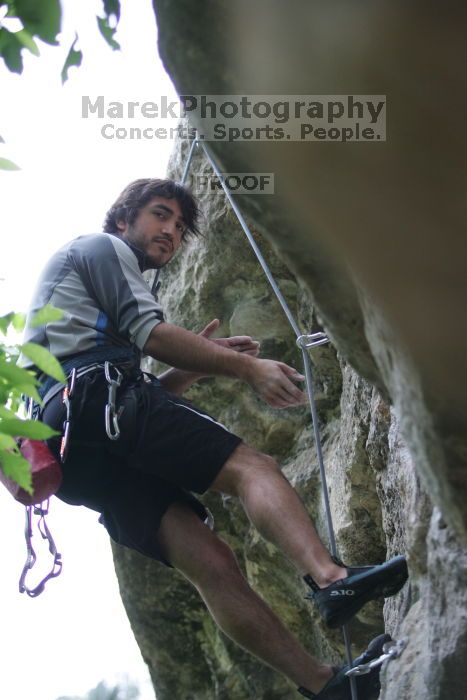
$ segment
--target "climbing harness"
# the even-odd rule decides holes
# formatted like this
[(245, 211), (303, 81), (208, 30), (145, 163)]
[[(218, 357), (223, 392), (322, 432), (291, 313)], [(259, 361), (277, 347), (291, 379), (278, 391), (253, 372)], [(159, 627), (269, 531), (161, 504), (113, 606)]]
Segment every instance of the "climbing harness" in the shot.
[(377, 658), (363, 664), (357, 665), (345, 673), (349, 677), (364, 675), (370, 673), (372, 669), (385, 665), (386, 663), (399, 657), (407, 646), (407, 639), (401, 639), (399, 640), (393, 640), (386, 642), (383, 646), (383, 653)]
[[(329, 500), (327, 483), (318, 424), (318, 419), (313, 384), (313, 375), (311, 361), (308, 352), (310, 348), (327, 343), (329, 340), (325, 334), (321, 332), (309, 334), (303, 334), (298, 325), (257, 244), (248, 226), (225, 181), (215, 160), (209, 151), (206, 144), (196, 136), (191, 145), (181, 183), (185, 183), (196, 146), (201, 146), (207, 159), (219, 180), (226, 196), (272, 288), (279, 303), (282, 308), (296, 337), (297, 346), (301, 348), (306, 380), (306, 384), (312, 420), (312, 425), (320, 473), (331, 554), (337, 558), (337, 549)], [(348, 664), (352, 667), (352, 658), (350, 638), (347, 626), (342, 627)], [(355, 678), (350, 676), (351, 695), (353, 700), (358, 700)], [(153, 285), (157, 285), (157, 275)]]
[[(47, 581), (58, 576), (61, 572), (62, 568), (62, 562), (61, 555), (58, 551), (45, 519), (48, 512), (49, 500), (39, 506), (26, 506), (26, 516), (25, 535), (27, 550), (27, 558), (19, 582), (19, 593), (26, 593), (31, 597), (36, 597), (42, 593)], [(50, 572), (33, 588), (29, 588), (26, 584), (26, 578), (28, 573), (35, 565), (37, 559), (36, 554), (32, 545), (33, 529), (33, 515), (40, 516), (37, 524), (37, 528), (43, 539), (48, 540), (49, 551), (53, 558), (53, 563)]]

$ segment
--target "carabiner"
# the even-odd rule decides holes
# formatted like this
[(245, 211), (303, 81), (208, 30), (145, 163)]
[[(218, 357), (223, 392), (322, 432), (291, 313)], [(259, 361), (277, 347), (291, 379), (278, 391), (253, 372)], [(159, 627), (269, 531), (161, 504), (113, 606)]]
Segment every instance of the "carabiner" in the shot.
[(401, 655), (407, 644), (407, 639), (401, 639), (399, 640), (394, 640), (387, 642), (383, 645), (383, 653), (378, 657), (368, 662), (354, 667), (348, 670), (345, 675), (349, 677), (352, 676), (356, 676), (365, 675), (371, 672), (373, 669), (383, 665), (384, 663), (399, 657)]
[[(105, 426), (107, 435), (109, 439), (114, 441), (119, 439), (120, 435), (120, 431), (118, 421), (118, 416), (116, 408), (117, 391), (122, 382), (123, 376), (117, 367), (113, 366), (110, 362), (106, 361), (104, 366), (105, 370), (105, 377), (109, 388), (108, 397), (108, 401), (105, 407)], [(116, 379), (112, 379), (111, 374), (111, 368), (116, 372)]]

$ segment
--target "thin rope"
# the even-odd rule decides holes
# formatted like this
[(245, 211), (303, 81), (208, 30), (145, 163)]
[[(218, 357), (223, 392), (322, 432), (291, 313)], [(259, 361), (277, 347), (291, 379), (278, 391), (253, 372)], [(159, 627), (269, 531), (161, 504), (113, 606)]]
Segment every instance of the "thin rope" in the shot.
[[(220, 181), (224, 191), (239, 221), (272, 288), (294, 332), (297, 340), (303, 334), (298, 325), (257, 244), (240, 210), (223, 179), (216, 163), (204, 143), (201, 143), (207, 158)], [(329, 501), (327, 483), (318, 424), (318, 420), (313, 385), (313, 375), (311, 361), (307, 351), (302, 346), (302, 353), (306, 379), (307, 390), (312, 417), (313, 430), (322, 484), (330, 546), (333, 555), (337, 557), (337, 551), (332, 516)]]
[(207, 158), (220, 181), (225, 194), (240, 223), (271, 286), (297, 338), (302, 334), (290, 310), (284, 297), (271, 272), (236, 202), (233, 199), (231, 194), (222, 177), (217, 165), (207, 149), (204, 143), (201, 143)]
[[(224, 180), (215, 160), (210, 153), (205, 143), (194, 138), (189, 154), (187, 163), (185, 167), (182, 182), (186, 180), (194, 149), (197, 144), (201, 145), (206, 157), (219, 180), (226, 196), (243, 230), (246, 235), (255, 254), (288, 320), (297, 340), (303, 335), (255, 240), (241, 212)], [(314, 392), (312, 367), (309, 354), (304, 347), (300, 345), (302, 352), (306, 381), (307, 390), (312, 419), (312, 425), (321, 479), (323, 500), (325, 507), (327, 526), (331, 552), (335, 556), (337, 556), (337, 549), (328, 492), (327, 482), (318, 423), (318, 419)], [(350, 636), (347, 626), (343, 626), (344, 641), (348, 663), (352, 666), (352, 658)], [(358, 700), (355, 677), (350, 677), (350, 683), (352, 700)]]
[(195, 138), (192, 142), (191, 146), (185, 166), (181, 181), (181, 184), (184, 185), (186, 181), (191, 163), (195, 148), (198, 142), (197, 138)]

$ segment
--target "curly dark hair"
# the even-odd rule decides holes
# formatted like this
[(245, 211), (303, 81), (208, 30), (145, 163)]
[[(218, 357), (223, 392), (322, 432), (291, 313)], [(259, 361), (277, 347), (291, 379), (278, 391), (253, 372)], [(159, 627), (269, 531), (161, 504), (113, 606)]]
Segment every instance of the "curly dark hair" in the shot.
[(199, 213), (199, 208), (191, 192), (182, 184), (169, 179), (147, 178), (133, 181), (124, 189), (106, 214), (103, 226), (103, 231), (108, 233), (119, 234), (117, 223), (123, 221), (131, 226), (135, 221), (139, 212), (150, 200), (157, 196), (176, 200), (179, 204), (186, 227), (183, 239), (190, 234), (199, 235), (198, 221)]

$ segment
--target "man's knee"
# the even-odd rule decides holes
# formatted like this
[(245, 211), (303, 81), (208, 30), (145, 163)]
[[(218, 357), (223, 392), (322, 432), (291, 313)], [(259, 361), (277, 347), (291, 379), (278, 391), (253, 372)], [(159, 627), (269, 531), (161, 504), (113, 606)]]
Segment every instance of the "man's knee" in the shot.
[(235, 555), (231, 548), (226, 543), (216, 537), (211, 542), (207, 551), (203, 553), (202, 560), (198, 562), (196, 569), (196, 574), (191, 580), (196, 587), (203, 589), (210, 587), (225, 589), (243, 577)]
[(252, 479), (257, 480), (262, 477), (268, 477), (272, 475), (281, 474), (280, 466), (275, 459), (268, 455), (242, 444), (234, 452), (224, 465), (211, 486), (211, 490), (220, 491), (232, 495), (239, 496), (247, 484)]

